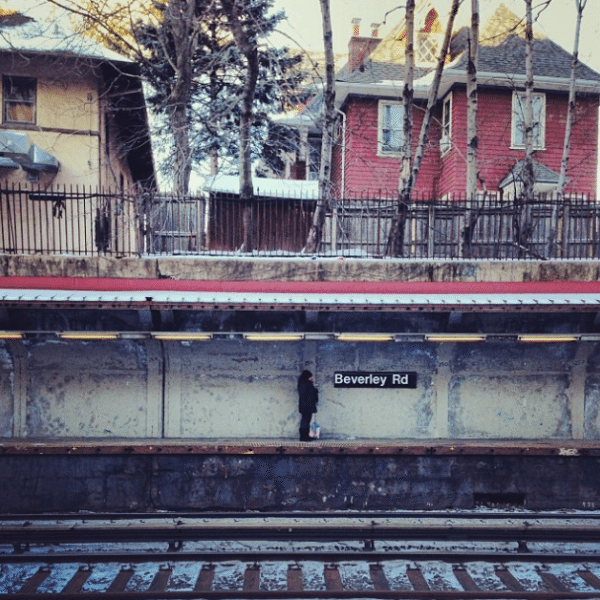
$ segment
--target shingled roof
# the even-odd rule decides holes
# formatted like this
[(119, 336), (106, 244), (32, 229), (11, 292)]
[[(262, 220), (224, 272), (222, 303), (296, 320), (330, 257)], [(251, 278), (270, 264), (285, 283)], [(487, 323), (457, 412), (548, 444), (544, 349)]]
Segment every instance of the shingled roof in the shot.
[[(525, 75), (525, 57), (524, 20), (519, 18), (503, 4), (499, 4), (495, 11), (481, 29), (478, 69), (480, 73), (493, 74), (504, 78)], [(386, 36), (361, 67), (349, 73), (348, 64), (337, 74), (337, 80), (341, 82), (360, 84), (373, 84), (395, 82), (401, 83), (404, 78), (404, 55), (396, 50), (397, 60), (389, 60), (393, 40)], [(573, 55), (538, 31), (534, 29), (533, 55), (534, 59), (534, 78), (543, 78), (548, 77), (569, 80)], [(453, 36), (450, 53), (453, 61), (445, 67), (445, 72), (455, 76), (459, 74), (466, 75), (467, 62), (466, 49), (467, 39), (466, 28), (462, 27)], [(579, 63), (577, 70), (577, 79), (597, 85), (600, 94), (600, 74), (583, 63)], [(417, 65), (414, 76), (416, 81), (434, 69), (432, 66), (420, 69)], [(395, 27), (393, 36), (398, 36), (403, 27)]]
[[(383, 62), (367, 59), (363, 65), (350, 73), (347, 64), (337, 73), (336, 80), (352, 83), (369, 84), (380, 83), (386, 81), (404, 81), (405, 65), (403, 64), (388, 62)], [(430, 71), (430, 68), (422, 68), (416, 67), (414, 71), (414, 78), (419, 79)]]

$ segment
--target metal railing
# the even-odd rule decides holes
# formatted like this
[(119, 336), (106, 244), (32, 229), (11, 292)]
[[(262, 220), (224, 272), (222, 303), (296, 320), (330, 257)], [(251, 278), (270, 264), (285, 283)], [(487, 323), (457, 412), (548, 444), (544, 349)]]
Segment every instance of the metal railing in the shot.
[[(181, 198), (149, 193), (131, 194), (75, 189), (38, 190), (14, 187), (0, 189), (0, 252), (18, 254), (136, 256), (169, 255), (233, 255), (274, 256), (303, 255), (317, 201), (313, 199), (258, 197), (245, 203), (234, 196), (219, 194)], [(435, 199), (415, 198), (407, 205), (400, 204), (397, 199), (361, 197), (331, 201), (326, 208), (322, 240), (317, 256), (389, 257), (390, 231), (394, 222), (400, 240), (398, 256), (408, 259), (490, 259), (505, 260), (548, 259), (600, 259), (600, 205), (592, 198), (572, 195), (561, 199), (539, 195), (529, 202), (490, 196), (469, 201), (464, 198)]]

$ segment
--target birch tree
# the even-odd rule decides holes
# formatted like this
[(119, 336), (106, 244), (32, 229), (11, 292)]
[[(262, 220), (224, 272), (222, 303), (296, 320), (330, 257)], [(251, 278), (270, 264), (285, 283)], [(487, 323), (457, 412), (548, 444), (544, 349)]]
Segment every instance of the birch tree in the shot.
[(335, 95), (334, 72), (333, 37), (332, 31), (329, 0), (320, 0), (326, 69), (326, 77), (324, 91), (324, 108), (319, 175), (319, 194), (307, 242), (307, 251), (311, 253), (317, 252), (322, 239), (325, 214), (325, 210), (331, 199), (331, 171), (333, 140), (335, 124)]
[(467, 90), (467, 184), (466, 191), (468, 200), (474, 200), (477, 194), (478, 168), (478, 129), (477, 122), (478, 104), (477, 81), (479, 35), (479, 0), (471, 0), (471, 25), (469, 30), (468, 45)]
[(477, 121), (478, 107), (477, 73), (478, 69), (479, 23), (479, 0), (471, 0), (471, 24), (469, 29), (467, 42), (468, 46), (467, 79), (467, 152), (466, 163), (467, 167), (466, 178), (466, 200), (468, 209), (466, 213), (466, 222), (462, 232), (462, 255), (466, 257), (471, 255), (471, 246), (473, 234), (479, 214), (476, 204), (477, 196), (478, 172), (478, 125)]
[(534, 81), (533, 58), (533, 29), (532, 0), (524, 0), (526, 8), (525, 35), (525, 94), (523, 115), (525, 147), (523, 193), (524, 200), (528, 205), (532, 201), (535, 181), (533, 161), (534, 149), (534, 127), (533, 94)]
[(411, 189), (412, 140), (413, 122), (414, 80), (414, 34), (415, 0), (407, 0), (405, 10), (406, 34), (404, 81), (402, 98), (403, 102), (403, 141), (400, 165), (398, 192), (398, 204), (392, 221), (388, 238), (388, 253), (394, 256), (400, 256), (402, 252), (407, 209), (410, 203)]
[(523, 116), (524, 143), (525, 147), (523, 166), (521, 174), (522, 189), (515, 199), (513, 209), (513, 219), (514, 239), (518, 256), (522, 259), (528, 252), (529, 241), (533, 228), (533, 224), (531, 219), (535, 180), (534, 167), (534, 131), (533, 90), (534, 82), (533, 59), (533, 29), (532, 0), (524, 0), (526, 16), (525, 21), (525, 92), (522, 112)]
[[(433, 118), (433, 113), (437, 103), (440, 84), (452, 34), (455, 18), (462, 0), (452, 0), (451, 8), (435, 70), (433, 80), (429, 90), (428, 99), (413, 160), (405, 161), (405, 152), (409, 152), (407, 141), (404, 140), (404, 150), (402, 160), (401, 190), (399, 194), (399, 200), (398, 209), (393, 219), (388, 240), (388, 248), (394, 256), (399, 256), (402, 251), (402, 244), (406, 211), (410, 203), (412, 194), (422, 163), (429, 139), (429, 132)], [(408, 27), (408, 10), (409, 2), (412, 6), (412, 28), (414, 33), (414, 2), (410, 0), (407, 4), (407, 29)], [(409, 105), (413, 104), (413, 88), (410, 80), (410, 89), (406, 92), (410, 97)], [(411, 49), (412, 59), (408, 56), (409, 52), (407, 42), (407, 61), (411, 60), (414, 68), (414, 54)], [(411, 114), (410, 121), (412, 131), (413, 120)]]
[(567, 118), (566, 122), (560, 173), (557, 188), (557, 194), (560, 199), (562, 197), (566, 183), (566, 175), (568, 167), (571, 143), (571, 138), (576, 100), (575, 84), (578, 61), (579, 45), (581, 25), (583, 13), (588, 0), (575, 0), (576, 9), (577, 13), (574, 40), (574, 47), (572, 56), (570, 78)]

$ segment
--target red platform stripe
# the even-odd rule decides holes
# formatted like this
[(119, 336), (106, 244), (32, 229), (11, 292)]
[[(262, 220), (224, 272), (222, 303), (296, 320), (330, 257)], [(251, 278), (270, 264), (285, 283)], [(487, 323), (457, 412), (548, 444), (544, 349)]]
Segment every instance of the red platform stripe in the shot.
[(161, 291), (186, 292), (277, 293), (358, 294), (537, 294), (544, 293), (555, 294), (600, 293), (600, 281), (554, 281), (532, 282), (450, 282), (362, 281), (239, 281), (171, 279), (51, 277), (9, 276), (0, 278), (0, 289), (32, 289), (109, 292), (140, 292)]

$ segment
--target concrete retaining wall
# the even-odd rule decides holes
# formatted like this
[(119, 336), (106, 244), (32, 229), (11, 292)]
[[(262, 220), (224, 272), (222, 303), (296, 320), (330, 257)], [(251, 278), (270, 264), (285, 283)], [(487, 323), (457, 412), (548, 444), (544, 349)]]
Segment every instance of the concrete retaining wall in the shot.
[[(296, 439), (298, 424), (296, 380), (303, 367), (314, 371), (321, 399), (317, 416), (325, 439), (501, 439), (592, 440), (600, 438), (600, 345), (586, 341), (575, 344), (524, 344), (516, 342), (456, 343), (377, 343), (328, 341), (280, 342), (250, 342), (240, 339), (203, 342), (162, 342), (155, 340), (65, 341), (47, 340), (0, 341), (0, 436), (18, 438), (235, 438)], [(356, 389), (334, 388), (333, 373), (337, 371), (409, 371), (417, 373), (417, 389)]]
[(7, 456), (0, 456), (0, 513), (31, 513), (60, 511), (249, 510), (438, 509), (475, 507), (479, 495), (519, 498), (522, 505), (530, 509), (595, 509), (600, 497), (600, 481), (596, 475), (600, 466), (598, 457), (468, 456), (403, 456), (399, 457), (351, 456), (165, 456), (134, 455), (128, 456)]

